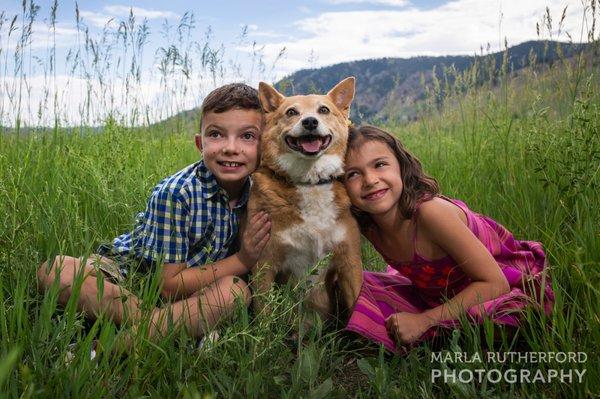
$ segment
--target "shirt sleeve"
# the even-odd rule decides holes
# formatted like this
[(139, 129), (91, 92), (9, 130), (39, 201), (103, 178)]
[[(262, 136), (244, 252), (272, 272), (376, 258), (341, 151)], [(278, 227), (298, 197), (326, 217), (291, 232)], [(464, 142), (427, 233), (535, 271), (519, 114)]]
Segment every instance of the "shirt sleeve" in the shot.
[(189, 206), (181, 196), (168, 190), (158, 190), (153, 194), (149, 200), (146, 211), (146, 220), (142, 242), (141, 254), (143, 258), (152, 261), (157, 261), (161, 260), (165, 263), (185, 263), (187, 259), (189, 244), (188, 232), (189, 228)]

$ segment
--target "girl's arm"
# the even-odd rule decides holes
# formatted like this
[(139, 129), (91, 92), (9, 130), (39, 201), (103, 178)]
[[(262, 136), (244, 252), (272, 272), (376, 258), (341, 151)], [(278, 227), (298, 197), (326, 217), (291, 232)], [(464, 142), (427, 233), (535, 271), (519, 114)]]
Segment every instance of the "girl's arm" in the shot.
[(467, 225), (466, 214), (450, 202), (437, 198), (420, 205), (417, 223), (424, 239), (439, 247), (455, 260), (457, 264), (473, 282), (446, 302), (419, 315), (411, 315), (404, 313), (400, 313), (401, 317), (389, 317), (388, 326), (395, 334), (397, 338), (406, 343), (414, 341), (425, 331), (430, 327), (444, 320), (457, 319), (463, 312), (476, 305), (509, 292), (510, 288), (506, 279), (499, 266), (487, 249), (470, 230)]

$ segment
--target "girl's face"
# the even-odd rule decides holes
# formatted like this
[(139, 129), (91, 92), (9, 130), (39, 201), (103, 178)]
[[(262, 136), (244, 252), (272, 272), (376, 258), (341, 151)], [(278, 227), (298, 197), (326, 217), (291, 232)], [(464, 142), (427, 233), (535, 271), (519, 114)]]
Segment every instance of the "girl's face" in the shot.
[(350, 151), (346, 157), (345, 186), (352, 204), (361, 210), (375, 216), (382, 216), (396, 209), (403, 189), (403, 185), (400, 173), (400, 164), (392, 151), (384, 142), (372, 140), (364, 142), (359, 148)]

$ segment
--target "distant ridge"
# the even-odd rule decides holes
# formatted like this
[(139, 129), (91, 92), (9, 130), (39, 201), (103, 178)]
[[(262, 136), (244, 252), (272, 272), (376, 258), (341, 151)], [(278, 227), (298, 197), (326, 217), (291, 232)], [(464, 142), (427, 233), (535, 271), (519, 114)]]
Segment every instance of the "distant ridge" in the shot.
[[(351, 118), (355, 123), (385, 121), (390, 119), (401, 120), (410, 120), (415, 117), (417, 104), (425, 98), (422, 78), (427, 84), (432, 82), (432, 71), (435, 67), (439, 78), (444, 67), (452, 67), (461, 72), (473, 65), (476, 59), (493, 63), (499, 70), (505, 53), (501, 51), (496, 53), (468, 56), (420, 56), (409, 58), (392, 58), (368, 59), (341, 63), (321, 68), (300, 70), (275, 83), (275, 87), (286, 95), (297, 93), (324, 93), (345, 77), (354, 75), (357, 79), (357, 89), (351, 112)], [(559, 44), (564, 57), (569, 58), (578, 53), (591, 48), (590, 44), (575, 44), (552, 41), (529, 41), (508, 48), (509, 71), (514, 74), (530, 66), (530, 60), (535, 59), (535, 65), (547, 65), (556, 61), (559, 57), (557, 50)], [(180, 112), (161, 121), (150, 124), (151, 127), (173, 131), (200, 132), (200, 117), (198, 107)], [(47, 128), (24, 127), (20, 130), (24, 134)], [(0, 126), (0, 133), (9, 134), (15, 132), (14, 128)], [(104, 130), (102, 126), (89, 127), (98, 132)]]
[[(443, 68), (452, 66), (461, 72), (473, 65), (476, 59), (491, 61), (498, 69), (502, 65), (504, 50), (496, 53), (468, 56), (420, 56), (409, 58), (392, 58), (370, 59), (341, 63), (321, 68), (300, 70), (286, 77), (274, 85), (287, 96), (297, 93), (321, 93), (327, 91), (343, 78), (354, 75), (357, 79), (357, 90), (350, 117), (355, 121), (365, 120), (369, 121), (384, 120), (389, 119), (392, 109), (395, 117), (411, 118), (414, 111), (414, 104), (425, 96), (421, 78), (431, 82), (432, 72), (435, 66), (439, 77)], [(574, 44), (551, 41), (530, 41), (508, 48), (508, 63), (510, 72), (515, 72), (531, 65), (530, 59), (534, 59), (536, 65), (552, 63), (558, 59), (557, 47), (559, 44), (564, 57), (568, 58), (585, 49), (588, 44)]]

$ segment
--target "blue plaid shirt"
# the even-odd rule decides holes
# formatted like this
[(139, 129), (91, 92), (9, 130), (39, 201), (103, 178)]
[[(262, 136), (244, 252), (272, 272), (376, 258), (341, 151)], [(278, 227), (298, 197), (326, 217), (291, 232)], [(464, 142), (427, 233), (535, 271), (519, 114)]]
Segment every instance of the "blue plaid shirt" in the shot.
[(245, 182), (241, 198), (233, 210), (229, 209), (227, 192), (219, 186), (215, 177), (202, 160), (162, 180), (153, 190), (145, 210), (137, 215), (135, 227), (132, 232), (126, 233), (114, 239), (111, 251), (113, 255), (133, 256), (152, 262), (160, 260), (164, 263), (187, 263), (188, 267), (203, 265), (226, 257), (234, 244), (238, 230), (240, 213), (247, 202), (251, 182), (249, 177)]

